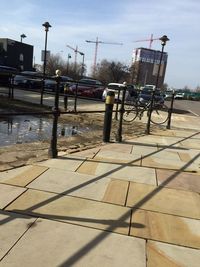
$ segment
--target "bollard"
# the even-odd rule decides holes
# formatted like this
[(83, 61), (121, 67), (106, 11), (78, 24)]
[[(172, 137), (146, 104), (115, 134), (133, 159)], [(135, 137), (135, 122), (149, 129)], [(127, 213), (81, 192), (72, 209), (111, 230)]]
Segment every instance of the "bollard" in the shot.
[(110, 140), (110, 136), (112, 121), (112, 114), (114, 102), (115, 97), (115, 93), (112, 91), (108, 91), (106, 98), (105, 107), (104, 123), (103, 132), (103, 142), (109, 142)]
[(121, 104), (120, 110), (119, 113), (120, 111), (119, 125), (116, 137), (116, 141), (118, 142), (122, 142), (122, 129), (123, 115), (125, 110), (124, 109), (124, 105), (126, 92), (127, 86), (126, 87), (126, 82), (122, 83), (124, 84), (124, 86), (122, 90), (123, 90)]
[(56, 72), (56, 82), (57, 82), (56, 86), (56, 90), (54, 106), (53, 111), (53, 121), (52, 134), (49, 151), (48, 152), (49, 157), (52, 158), (56, 158), (58, 153), (57, 148), (57, 131), (58, 117), (60, 116), (59, 103), (59, 96), (60, 82), (61, 76), (60, 78), (61, 73), (58, 69)]
[(68, 95), (67, 95), (69, 87), (68, 89), (68, 86), (70, 85), (66, 84), (64, 86), (64, 108), (66, 112), (68, 108)]
[(175, 92), (173, 89), (172, 100), (171, 98), (171, 103), (170, 107), (168, 111), (168, 120), (167, 127), (165, 128), (170, 129), (171, 127), (171, 118), (173, 110), (173, 106), (175, 94)]
[(147, 112), (148, 116), (147, 127), (145, 132), (146, 134), (150, 134), (150, 128), (151, 116), (153, 108), (155, 93), (155, 89), (153, 89), (152, 93), (150, 106), (148, 111)]

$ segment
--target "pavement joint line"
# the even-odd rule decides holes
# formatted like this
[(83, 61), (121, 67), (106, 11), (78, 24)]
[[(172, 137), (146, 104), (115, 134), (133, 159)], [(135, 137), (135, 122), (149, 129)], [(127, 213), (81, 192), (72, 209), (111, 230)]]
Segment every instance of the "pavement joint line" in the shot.
[[(20, 197), (28, 190), (28, 188), (25, 188), (26, 190), (20, 194), (16, 197), (3, 208), (2, 208), (2, 210), (5, 210), (11, 204)], [(8, 185), (12, 187), (13, 185)], [(15, 186), (14, 186), (15, 187)], [(21, 188), (22, 188), (22, 187)], [(23, 187), (24, 188), (24, 187)], [(1, 209), (0, 210), (1, 210)]]
[[(65, 264), (60, 266), (66, 266), (67, 262), (68, 264), (71, 263), (76, 262), (76, 259), (78, 256), (81, 257), (82, 253), (85, 252), (84, 254), (88, 252), (89, 247), (91, 247), (91, 245), (95, 246), (101, 241), (107, 237), (107, 232), (105, 235), (105, 232), (103, 232), (98, 236), (96, 237), (89, 243), (76, 253), (64, 263)], [(140, 200), (138, 204), (137, 202), (137, 205), (142, 206), (142, 203), (146, 202), (150, 198), (155, 194), (161, 190), (161, 187), (159, 187), (146, 197), (141, 201)], [(169, 175), (169, 178), (163, 184), (162, 182), (162, 186), (167, 184), (176, 176), (172, 175), (171, 178)], [(182, 170), (191, 164), (191, 161), (190, 161), (184, 165), (181, 169)], [(114, 227), (116, 226), (111, 226), (106, 229), (107, 230), (112, 232), (112, 229), (116, 228)], [(127, 214), (125, 214), (119, 219), (125, 219), (127, 216)], [(193, 159), (193, 161), (195, 157), (196, 158), (195, 156)], [(198, 155), (197, 155), (198, 157), (200, 156)]]
[(22, 233), (22, 235), (13, 243), (15, 244), (12, 244), (10, 248), (8, 250), (3, 256), (4, 257), (0, 258), (0, 262), (8, 255), (13, 248), (23, 237), (35, 223), (37, 220), (37, 218), (35, 218), (34, 222), (30, 223), (26, 230)]
[[(130, 207), (131, 209), (136, 210), (142, 207), (142, 205), (150, 199), (151, 199), (152, 196), (159, 192), (163, 188), (162, 186), (168, 184), (168, 183), (176, 177), (176, 174), (172, 174), (174, 175), (169, 176), (169, 178), (161, 184), (161, 186), (157, 187), (151, 192), (146, 195), (143, 199), (134, 204), (134, 206)], [(101, 234), (92, 240), (90, 244), (97, 245), (99, 238), (102, 239), (103, 239), (106, 237), (103, 233)], [(83, 250), (88, 247), (89, 244), (87, 245), (76, 253), (75, 255), (74, 253), (73, 261), (75, 260), (77, 256), (81, 256)], [(127, 219), (127, 215), (128, 217), (130, 213), (130, 210), (127, 212), (119, 218), (119, 220), (123, 220)], [(44, 201), (36, 205), (32, 206), (32, 210), (42, 205), (46, 204), (47, 201)], [(113, 231), (115, 228), (116, 227), (112, 225), (105, 229), (109, 232), (113, 232)], [(184, 167), (186, 168), (189, 164), (190, 166), (190, 162), (187, 162)], [(51, 200), (52, 201), (57, 199), (57, 197), (52, 197)], [(67, 262), (71, 262), (71, 258), (70, 257), (70, 261)], [(27, 212), (31, 212), (31, 209), (30, 211)], [(49, 204), (49, 199), (48, 202)], [(136, 207), (138, 208), (133, 208)], [(170, 215), (173, 216), (175, 215)], [(65, 266), (67, 265), (62, 265)], [(197, 156), (199, 156), (198, 154)]]

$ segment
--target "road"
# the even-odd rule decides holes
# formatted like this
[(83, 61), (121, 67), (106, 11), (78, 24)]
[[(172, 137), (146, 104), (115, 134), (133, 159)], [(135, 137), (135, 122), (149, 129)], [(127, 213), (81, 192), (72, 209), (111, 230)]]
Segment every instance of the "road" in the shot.
[[(174, 111), (175, 113), (191, 115), (196, 116), (200, 116), (200, 103), (199, 101), (181, 100), (174, 100)], [(15, 89), (14, 92), (14, 96), (16, 99), (20, 99), (28, 102), (40, 104), (40, 94), (41, 93), (32, 91)], [(91, 100), (82, 99), (78, 98), (77, 104), (78, 110), (104, 110), (105, 106), (104, 102)], [(43, 104), (52, 107), (54, 104), (54, 95), (46, 93), (44, 95), (44, 99)], [(74, 100), (73, 96), (68, 98), (69, 109), (74, 109)], [(59, 103), (60, 107), (64, 107), (64, 99), (62, 95), (61, 94)], [(8, 89), (0, 87), (0, 94), (3, 93), (8, 92)], [(171, 101), (166, 101), (166, 105), (170, 106)]]
[[(200, 103), (199, 101), (183, 100), (174, 100), (174, 111), (175, 113), (191, 115), (196, 116), (200, 116), (200, 110), (199, 105), (200, 107)], [(171, 101), (166, 101), (167, 106), (170, 106)]]
[[(40, 104), (40, 93), (35, 91), (26, 90), (14, 89), (14, 98), (17, 99), (36, 104)], [(81, 111), (86, 110), (84, 111), (93, 110), (104, 110), (105, 108), (105, 103), (101, 101), (96, 100), (98, 101), (88, 99), (84, 99), (78, 98), (77, 101), (77, 110)], [(49, 107), (53, 107), (54, 105), (54, 95), (51, 93), (44, 93), (43, 102), (44, 105)], [(73, 110), (74, 108), (74, 97), (68, 97), (68, 109)], [(59, 105), (60, 107), (64, 107), (64, 96), (60, 95), (59, 101)], [(9, 93), (7, 88), (2, 88), (1, 86), (0, 90), (0, 94), (5, 94)]]

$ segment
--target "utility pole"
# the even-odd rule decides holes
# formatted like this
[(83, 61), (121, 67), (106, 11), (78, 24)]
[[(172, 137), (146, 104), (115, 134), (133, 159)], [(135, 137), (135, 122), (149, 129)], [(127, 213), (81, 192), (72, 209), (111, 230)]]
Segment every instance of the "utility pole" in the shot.
[(99, 42), (98, 37), (96, 37), (96, 41), (86, 40), (87, 43), (94, 43), (95, 45), (95, 53), (94, 58), (93, 71), (93, 75), (95, 75), (97, 62), (97, 61), (98, 45), (100, 44), (104, 44), (119, 45), (123, 45), (123, 43), (110, 42), (106, 42), (100, 41)]

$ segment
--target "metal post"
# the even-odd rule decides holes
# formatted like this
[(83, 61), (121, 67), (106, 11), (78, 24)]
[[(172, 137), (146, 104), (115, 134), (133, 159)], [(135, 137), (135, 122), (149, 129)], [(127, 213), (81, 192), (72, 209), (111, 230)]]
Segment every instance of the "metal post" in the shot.
[(43, 80), (42, 84), (41, 93), (40, 105), (43, 105), (43, 98), (45, 83), (46, 67), (46, 63), (47, 59), (46, 61), (47, 51), (47, 37), (49, 29), (52, 26), (48, 23), (50, 22), (46, 22), (43, 24), (41, 25), (45, 27), (45, 44), (44, 57), (43, 72)]
[(68, 93), (67, 95), (68, 91), (68, 84), (65, 84), (64, 87), (64, 108), (66, 112), (68, 108)]
[(155, 90), (157, 89), (153, 89), (151, 99), (150, 105), (148, 110), (147, 111), (148, 118), (147, 125), (145, 133), (148, 134), (150, 134), (150, 130), (151, 116), (154, 104)]
[(60, 80), (60, 71), (55, 71), (57, 72), (56, 83), (57, 81), (56, 87), (55, 100), (53, 110), (53, 121), (52, 134), (49, 151), (48, 152), (49, 157), (52, 158), (56, 158), (58, 153), (57, 148), (57, 129), (58, 117), (60, 116), (59, 103), (59, 98)]
[(42, 83), (41, 94), (40, 105), (43, 105), (43, 98), (45, 83), (46, 67), (46, 61), (47, 45), (47, 37), (48, 31), (46, 31), (45, 38), (45, 44), (44, 57), (43, 72), (43, 79)]
[(76, 83), (75, 93), (74, 106), (74, 111), (77, 112), (77, 103), (78, 89), (78, 83)]
[(121, 142), (122, 142), (122, 128), (123, 116), (125, 109), (124, 111), (124, 106), (126, 91), (127, 87), (125, 85), (122, 90), (123, 90), (122, 97), (121, 107), (119, 113), (120, 111), (119, 125), (116, 138), (116, 141)]
[(173, 106), (175, 94), (175, 92), (173, 89), (172, 100), (171, 98), (171, 103), (170, 107), (168, 111), (168, 118), (167, 127), (165, 128), (170, 129), (171, 127), (171, 118), (173, 110)]
[(117, 98), (116, 109), (115, 116), (115, 120), (118, 120), (118, 115), (119, 101), (120, 93), (121, 91), (119, 87)]
[(113, 91), (108, 91), (106, 98), (105, 107), (104, 123), (103, 132), (103, 142), (109, 142), (110, 140), (110, 136), (112, 121), (112, 114), (114, 102), (115, 95)]

